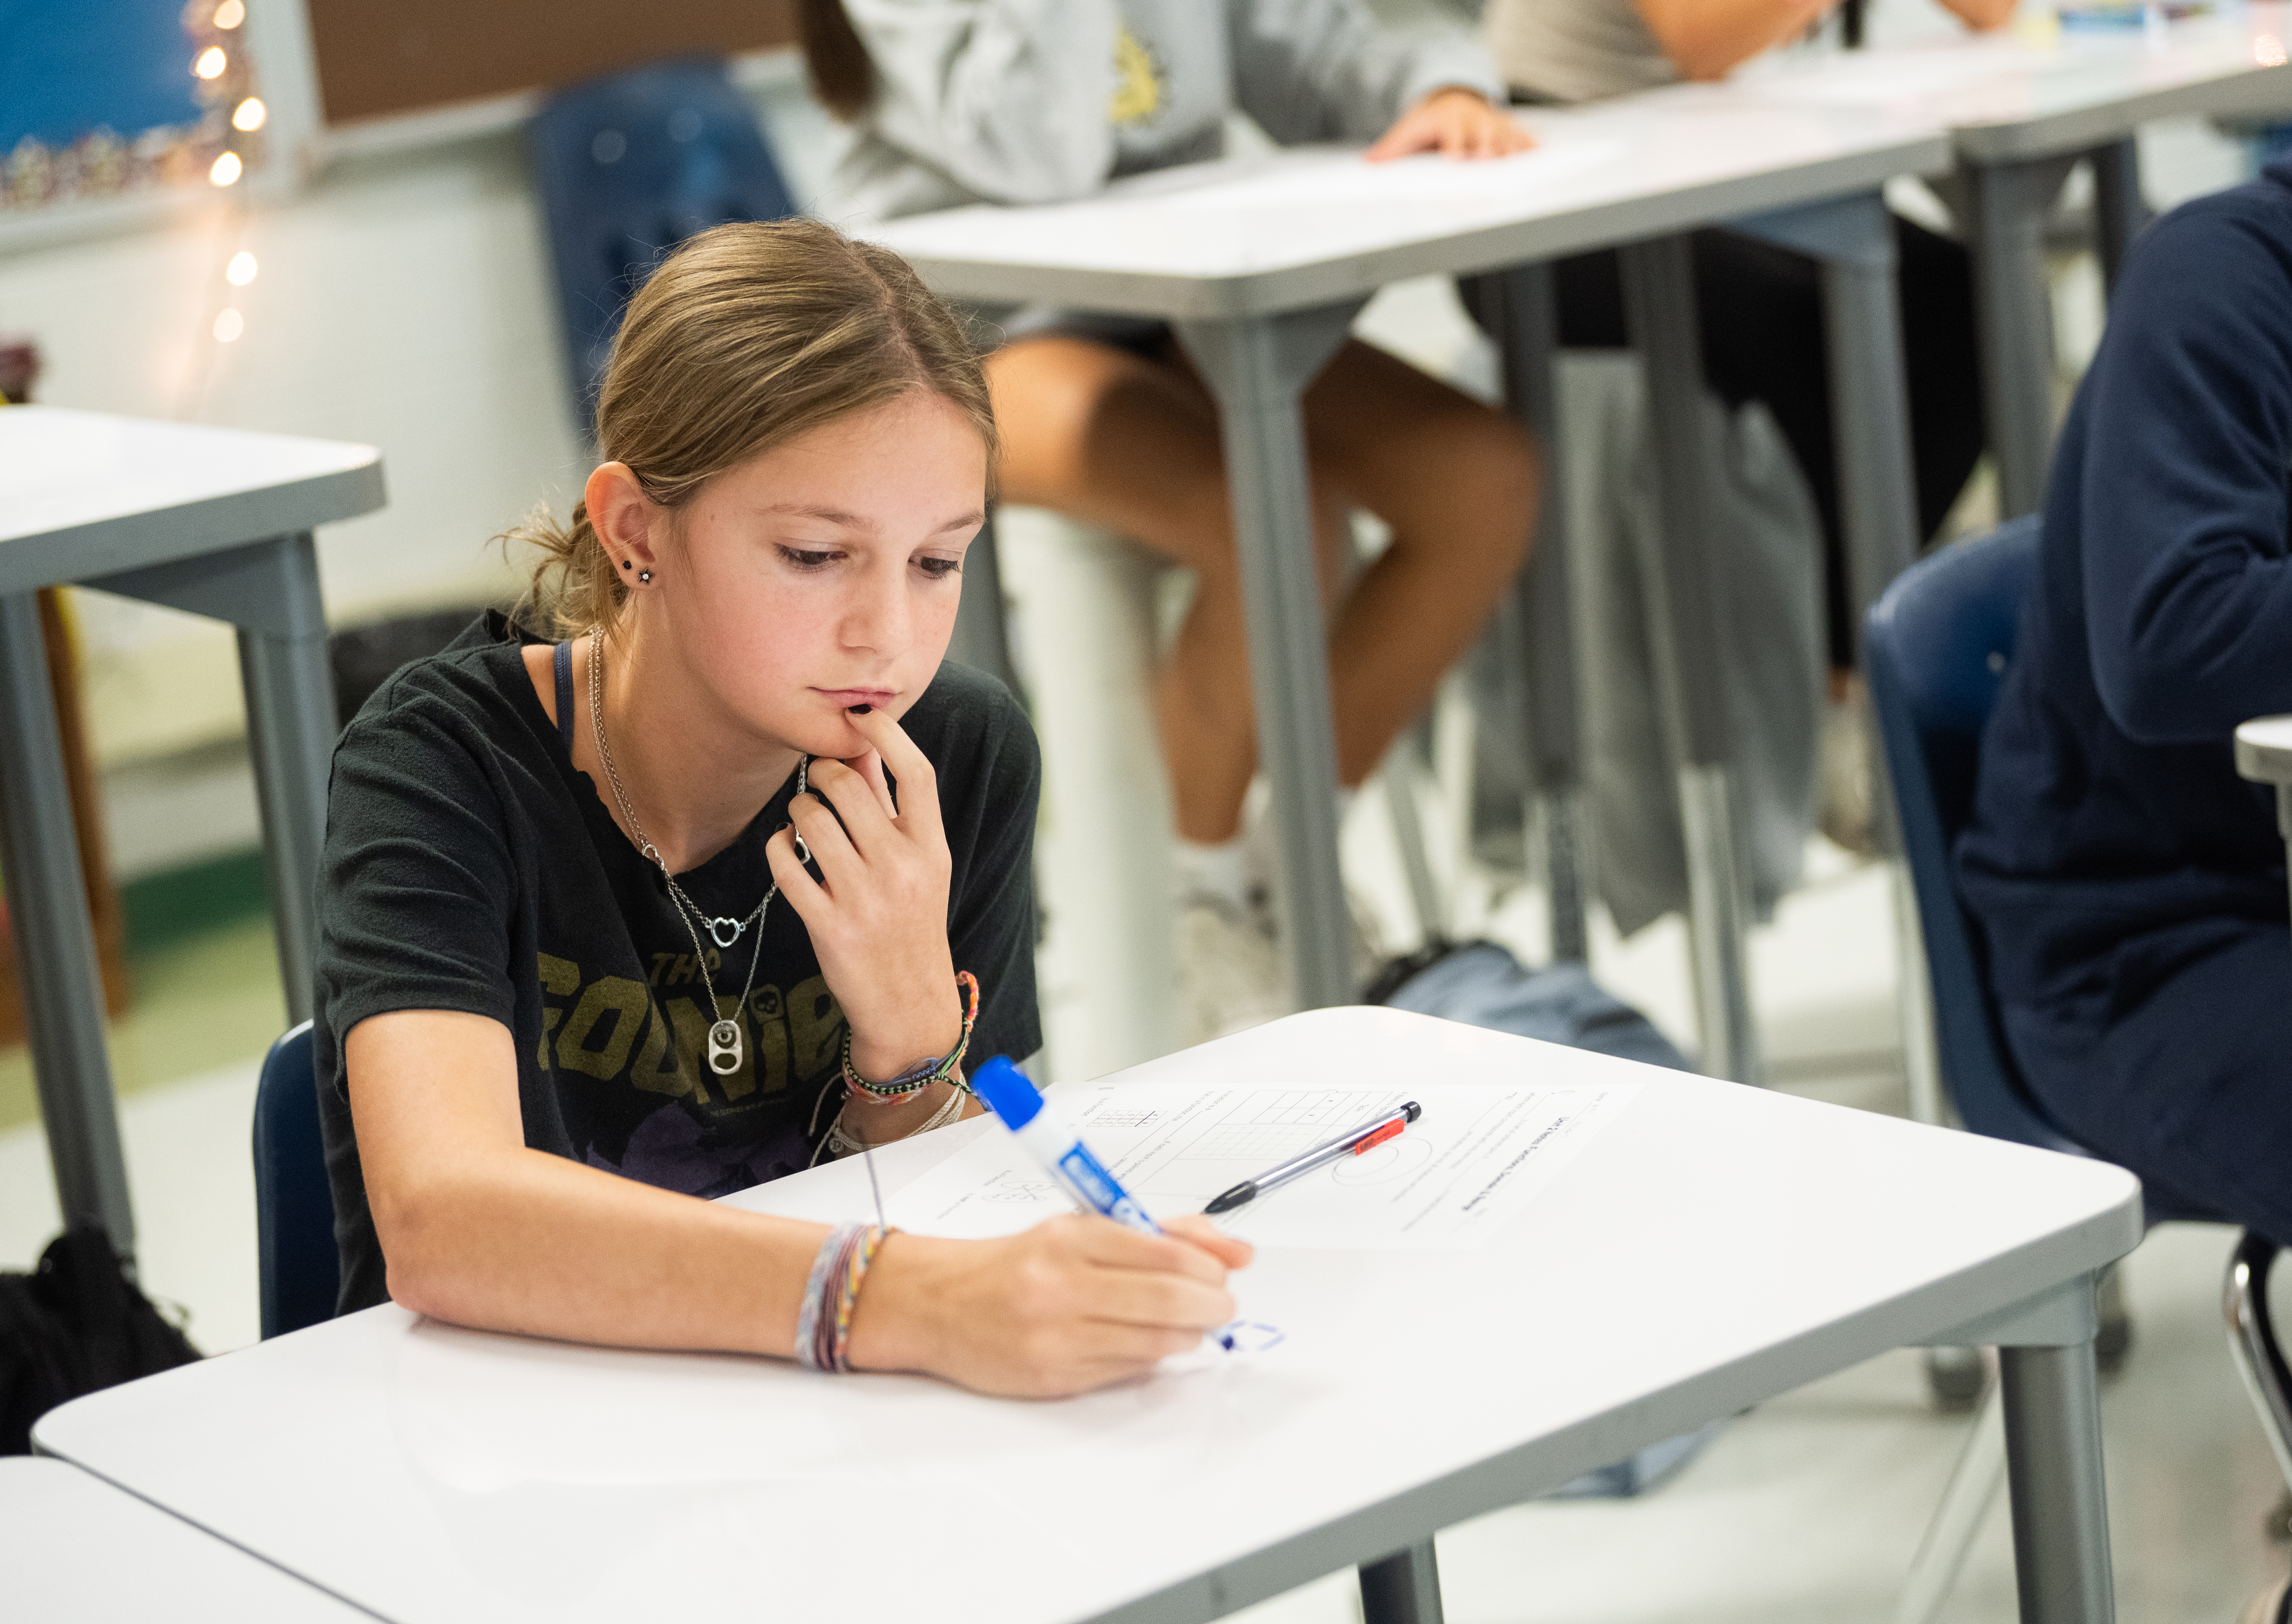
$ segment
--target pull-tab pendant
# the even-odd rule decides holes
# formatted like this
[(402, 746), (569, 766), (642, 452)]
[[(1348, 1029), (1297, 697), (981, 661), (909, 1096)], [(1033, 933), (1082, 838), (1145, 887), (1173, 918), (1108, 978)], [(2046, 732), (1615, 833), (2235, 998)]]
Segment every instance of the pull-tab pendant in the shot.
[(738, 1071), (744, 1062), (743, 1041), (738, 1023), (726, 1018), (713, 1024), (708, 1034), (707, 1061), (712, 1070), (719, 1075), (729, 1076)]

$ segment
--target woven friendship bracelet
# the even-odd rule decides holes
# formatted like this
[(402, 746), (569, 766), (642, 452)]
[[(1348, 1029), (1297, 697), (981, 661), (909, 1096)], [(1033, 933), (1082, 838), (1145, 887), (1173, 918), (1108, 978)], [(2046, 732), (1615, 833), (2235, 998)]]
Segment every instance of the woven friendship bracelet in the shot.
[(878, 1084), (860, 1078), (851, 1064), (851, 1035), (848, 1026), (843, 1044), (842, 1077), (852, 1098), (868, 1103), (881, 1104), (896, 1103), (940, 1081), (951, 1079), (957, 1088), (969, 1093), (969, 1087), (959, 1070), (977, 1018), (981, 992), (976, 977), (967, 971), (957, 973), (956, 981), (966, 995), (966, 1007), (957, 1044), (946, 1057), (927, 1059), (896, 1077)]
[(795, 1348), (796, 1361), (807, 1369), (826, 1372), (849, 1372), (848, 1346), (851, 1323), (860, 1289), (878, 1248), (889, 1232), (872, 1224), (849, 1224), (835, 1227), (824, 1240), (812, 1263), (800, 1313)]

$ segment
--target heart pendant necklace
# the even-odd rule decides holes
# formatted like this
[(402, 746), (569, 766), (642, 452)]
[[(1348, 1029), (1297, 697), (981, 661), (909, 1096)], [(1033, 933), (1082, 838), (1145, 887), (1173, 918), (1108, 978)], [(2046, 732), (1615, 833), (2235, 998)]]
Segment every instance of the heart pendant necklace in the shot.
[[(759, 940), (736, 1011), (747, 1004), (762, 955), (761, 925), (779, 888), (776, 880), (746, 918), (706, 916), (677, 884), (663, 855), (644, 836), (612, 759), (602, 724), (601, 627), (591, 632), (588, 690), (593, 741), (623, 817), (642, 853), (659, 867), (678, 915), (691, 936), (698, 967), (714, 1018), (707, 1033), (706, 1060), (712, 1071), (728, 1077), (739, 1071), (745, 1061), (745, 1039), (740, 1023), (723, 1014), (715, 994), (706, 953), (698, 932), (704, 925), (720, 951), (735, 946), (752, 923), (759, 927)], [(795, 794), (806, 792), (809, 757), (800, 760)], [(795, 841), (797, 860), (808, 864), (811, 853), (800, 836)]]

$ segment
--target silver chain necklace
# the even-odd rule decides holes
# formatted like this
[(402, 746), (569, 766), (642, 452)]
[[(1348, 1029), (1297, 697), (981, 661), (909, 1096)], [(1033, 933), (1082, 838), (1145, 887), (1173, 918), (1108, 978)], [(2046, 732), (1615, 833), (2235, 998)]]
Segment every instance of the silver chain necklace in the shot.
[[(743, 919), (708, 916), (679, 887), (662, 854), (644, 835), (614, 763), (602, 725), (601, 626), (592, 630), (588, 683), (593, 739), (623, 817), (642, 855), (658, 865), (680, 919), (686, 924), (714, 1018), (707, 1037), (707, 1063), (719, 1076), (737, 1073), (744, 1061), (744, 1040), (738, 1022), (724, 1015), (716, 998), (698, 927), (704, 924), (721, 951), (733, 947), (752, 923), (758, 927), (759, 940), (738, 1007), (746, 1006), (762, 955), (761, 925), (779, 888), (776, 879), (752, 912)], [(807, 787), (809, 756), (800, 760), (795, 794), (803, 794)], [(799, 862), (810, 862), (810, 852), (800, 835), (794, 840)]]

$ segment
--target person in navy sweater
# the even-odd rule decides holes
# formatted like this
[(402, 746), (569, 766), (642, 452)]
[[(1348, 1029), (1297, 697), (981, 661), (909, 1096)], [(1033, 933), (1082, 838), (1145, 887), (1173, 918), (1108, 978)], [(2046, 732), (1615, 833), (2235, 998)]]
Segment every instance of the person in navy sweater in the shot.
[[(2023, 1079), (2061, 1127), (2178, 1203), (2292, 1243), (2292, 925), (2272, 792), (2235, 774), (2231, 740), (2237, 723), (2292, 706), (2292, 164), (2254, 182), (2185, 205), (2151, 227), (2130, 253), (2103, 340), (2063, 428), (2046, 497), (2038, 572), (2022, 610), (2017, 646), (1981, 747), (1973, 819), (1955, 851), (1959, 893), (1980, 920), (2007, 1042)], [(2247, 1609), (2242, 1624), (2292, 1624), (2282, 1580)]]
[(2272, 792), (2237, 778), (2231, 738), (2240, 721), (2292, 709), (2292, 166), (2280, 166), (2256, 182), (2188, 204), (2151, 226), (2130, 254), (2103, 341), (2063, 430), (2048, 490), (2038, 574), (2022, 611), (2019, 643), (1982, 746), (1973, 819), (1956, 850), (1960, 893), (1981, 921), (2008, 1045), (2026, 1082), (2059, 1124), (2084, 1144), (2191, 1205), (2292, 1243), (2292, 936)]

